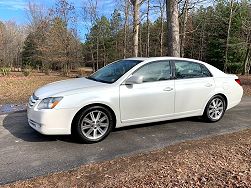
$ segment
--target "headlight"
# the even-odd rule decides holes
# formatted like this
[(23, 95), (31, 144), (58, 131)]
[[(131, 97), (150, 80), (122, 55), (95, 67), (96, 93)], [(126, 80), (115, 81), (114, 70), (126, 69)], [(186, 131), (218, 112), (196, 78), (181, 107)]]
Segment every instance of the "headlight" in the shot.
[(52, 109), (61, 101), (63, 97), (48, 97), (50, 98), (46, 98), (42, 100), (39, 104), (37, 108), (40, 110), (41, 109)]

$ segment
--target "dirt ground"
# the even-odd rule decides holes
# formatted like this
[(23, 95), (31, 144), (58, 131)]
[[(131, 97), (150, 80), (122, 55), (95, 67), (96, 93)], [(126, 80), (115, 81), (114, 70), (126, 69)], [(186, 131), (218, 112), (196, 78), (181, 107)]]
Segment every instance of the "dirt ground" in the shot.
[[(29, 77), (25, 77), (20, 73), (15, 73), (10, 76), (2, 77), (0, 77), (0, 106), (1, 104), (14, 103), (27, 103), (28, 99), (33, 92), (38, 88), (48, 83), (49, 83), (60, 80), (69, 79), (69, 77), (63, 77), (59, 75), (54, 74), (49, 76), (47, 76), (41, 73), (34, 73), (30, 76)], [(244, 91), (244, 95), (251, 96), (251, 76), (239, 76), (241, 80)]]
[(47, 75), (37, 73), (27, 77), (23, 76), (21, 73), (17, 73), (9, 76), (4, 77), (0, 77), (0, 106), (1, 104), (18, 103), (27, 103), (29, 98), (34, 91), (38, 88), (48, 83), (50, 83), (56, 81), (66, 79), (70, 79), (68, 78), (57, 75), (45, 76)]
[(239, 76), (239, 77), (241, 81), (242, 86), (244, 90), (244, 95), (249, 96), (251, 96), (251, 75), (249, 76)]
[(11, 187), (85, 187), (164, 187), (251, 187), (251, 129), (237, 133), (235, 133), (198, 140), (181, 143), (148, 153), (135, 155), (130, 157), (125, 157), (119, 158), (109, 161), (86, 165), (80, 167), (71, 171), (56, 173), (50, 175), (23, 181), (16, 182), (16, 183), (3, 186), (4, 188)]

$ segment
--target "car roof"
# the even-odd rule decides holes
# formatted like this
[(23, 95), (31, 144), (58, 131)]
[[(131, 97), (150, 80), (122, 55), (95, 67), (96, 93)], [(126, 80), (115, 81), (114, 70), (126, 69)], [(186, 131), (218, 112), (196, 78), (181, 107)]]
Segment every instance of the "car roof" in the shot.
[(195, 62), (204, 63), (204, 62), (198, 60), (187, 58), (173, 57), (167, 56), (163, 56), (161, 57), (136, 57), (126, 58), (126, 60), (137, 60), (146, 61), (150, 61), (165, 60), (184, 60), (191, 61)]
[(124, 60), (139, 60), (144, 61), (150, 58), (144, 57), (130, 57), (132, 58), (127, 58)]

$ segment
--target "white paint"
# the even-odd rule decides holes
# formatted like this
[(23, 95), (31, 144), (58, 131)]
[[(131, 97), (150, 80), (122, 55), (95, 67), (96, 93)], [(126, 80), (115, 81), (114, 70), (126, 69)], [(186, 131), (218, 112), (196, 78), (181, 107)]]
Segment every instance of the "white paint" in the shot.
[[(39, 98), (33, 106), (28, 108), (28, 118), (42, 125), (41, 128), (31, 126), (42, 134), (52, 135), (61, 134), (71, 134), (71, 124), (75, 115), (79, 110), (87, 105), (95, 103), (100, 103), (108, 106), (114, 111), (117, 121), (116, 127), (167, 120), (195, 116), (199, 116), (203, 114), (205, 107), (210, 98), (216, 94), (224, 94), (227, 98), (228, 105), (227, 110), (237, 105), (241, 100), (243, 93), (243, 88), (234, 81), (238, 77), (234, 75), (228, 75), (208, 64), (197, 60), (183, 58), (165, 57), (158, 57), (154, 58), (129, 58), (132, 59), (139, 59), (143, 61), (135, 66), (114, 83), (112, 84), (101, 83), (84, 78), (72, 79), (64, 81), (55, 82), (42, 87), (35, 91), (35, 95)], [(140, 84), (135, 84), (131, 87), (124, 85), (126, 79), (131, 76), (134, 71), (145, 64), (160, 60), (183, 60), (203, 64), (209, 69), (213, 77), (194, 78), (177, 80), (170, 80), (144, 83)], [(37, 106), (42, 99), (48, 97), (58, 97), (60, 96), (64, 97), (54, 109), (37, 110)], [(173, 88), (170, 90), (165, 90), (165, 88)]]

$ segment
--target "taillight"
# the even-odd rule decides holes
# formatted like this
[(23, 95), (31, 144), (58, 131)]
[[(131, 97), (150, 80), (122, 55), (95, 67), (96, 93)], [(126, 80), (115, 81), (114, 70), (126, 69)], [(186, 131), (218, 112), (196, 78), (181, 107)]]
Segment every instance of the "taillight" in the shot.
[(240, 79), (235, 79), (236, 82), (240, 85), (241, 85), (241, 83)]

